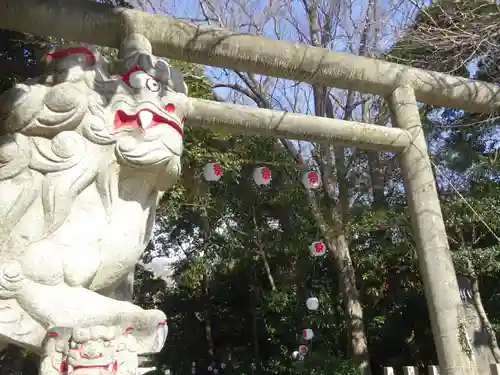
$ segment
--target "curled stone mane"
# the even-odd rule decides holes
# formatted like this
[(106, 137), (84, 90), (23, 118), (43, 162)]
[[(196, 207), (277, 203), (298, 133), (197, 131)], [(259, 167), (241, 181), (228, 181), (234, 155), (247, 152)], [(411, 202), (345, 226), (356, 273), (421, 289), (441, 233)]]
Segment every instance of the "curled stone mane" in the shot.
[[(44, 228), (42, 233), (31, 241), (39, 240), (59, 228), (69, 214), (72, 204), (78, 195), (91, 184), (95, 182), (104, 205), (108, 210), (113, 201), (109, 180), (113, 177), (109, 170), (116, 170), (118, 164), (134, 167), (151, 167), (166, 166), (164, 173), (174, 176), (180, 172), (180, 155), (173, 156), (164, 137), (154, 134), (142, 137), (139, 142), (129, 129), (116, 134), (109, 125), (113, 118), (113, 112), (108, 108), (111, 101), (127, 103), (129, 96), (122, 87), (123, 82), (119, 75), (110, 72), (124, 72), (134, 66), (139, 66), (145, 71), (152, 74), (172, 90), (185, 97), (187, 91), (180, 73), (169, 67), (167, 61), (152, 56), (149, 41), (142, 50), (131, 48), (122, 50), (120, 61), (110, 63), (91, 46), (71, 45), (61, 46), (47, 53), (42, 61), (46, 71), (45, 75), (15, 86), (0, 97), (0, 185), (2, 192), (0, 199), (0, 245), (8, 240), (11, 231), (27, 212), (37, 197), (42, 197)], [(180, 100), (177, 106), (188, 105)]]
[[(42, 355), (41, 375), (76, 373), (83, 375), (102, 371), (111, 374), (136, 374), (138, 353), (159, 353), (169, 332), (165, 314), (158, 310), (145, 310), (132, 303), (132, 294), (128, 293), (131, 275), (150, 237), (159, 199), (179, 178), (184, 135), (184, 119), (190, 109), (186, 87), (180, 73), (171, 68), (166, 60), (152, 56), (150, 41), (140, 35), (131, 33), (123, 41), (118, 61), (109, 62), (89, 45), (67, 45), (54, 48), (41, 59), (45, 74), (14, 87), (0, 96), (0, 260), (0, 346), (10, 343), (27, 348)], [(70, 345), (69, 337), (80, 350), (69, 353), (52, 350), (54, 344)], [(130, 350), (112, 349), (124, 343), (125, 338), (130, 338)], [(96, 359), (96, 346), (109, 349), (107, 354)], [(118, 334), (114, 337), (107, 328)]]

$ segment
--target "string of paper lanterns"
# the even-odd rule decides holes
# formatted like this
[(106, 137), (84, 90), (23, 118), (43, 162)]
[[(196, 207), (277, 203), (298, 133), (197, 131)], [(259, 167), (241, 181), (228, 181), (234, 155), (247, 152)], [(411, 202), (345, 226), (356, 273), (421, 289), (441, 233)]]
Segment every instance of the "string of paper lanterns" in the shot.
[[(301, 184), (307, 189), (317, 189), (321, 187), (321, 178), (319, 172), (313, 168), (311, 168), (304, 171), (301, 176)], [(219, 181), (223, 175), (223, 169), (221, 165), (216, 162), (206, 164), (203, 168), (203, 175), (206, 181), (213, 182)], [(255, 167), (252, 176), (255, 184), (259, 186), (264, 185), (269, 185), (272, 180), (272, 173), (270, 167)], [(321, 241), (314, 241), (309, 246), (309, 251), (312, 257), (320, 257), (325, 255), (327, 251), (326, 245)], [(297, 360), (303, 360), (309, 351), (309, 345), (301, 344), (292, 354), (292, 359)], [(311, 295), (306, 301), (306, 306), (309, 311), (316, 311), (319, 307), (319, 299)], [(310, 343), (314, 336), (314, 331), (310, 328), (303, 328), (301, 335), (303, 340)], [(193, 363), (192, 373), (197, 372)]]
[[(220, 180), (223, 175), (223, 170), (222, 165), (216, 162), (206, 163), (202, 170), (205, 180), (209, 182), (215, 182)], [(311, 168), (302, 173), (301, 182), (306, 189), (317, 189), (321, 187), (321, 180), (319, 172), (313, 168)], [(272, 180), (272, 172), (269, 167), (263, 166), (265, 167), (256, 167), (253, 172), (252, 176), (254, 181), (257, 185), (269, 185)]]
[[(312, 341), (315, 335), (313, 329), (309, 328), (304, 328), (301, 333), (302, 339), (309, 344), (300, 344), (297, 349), (292, 354), (292, 360), (303, 360), (309, 351), (309, 345)], [(320, 241), (315, 241), (309, 246), (311, 255), (315, 258), (326, 254), (326, 247), (324, 243)], [(306, 301), (306, 306), (309, 311), (316, 311), (319, 307), (319, 299), (314, 296), (309, 296)]]

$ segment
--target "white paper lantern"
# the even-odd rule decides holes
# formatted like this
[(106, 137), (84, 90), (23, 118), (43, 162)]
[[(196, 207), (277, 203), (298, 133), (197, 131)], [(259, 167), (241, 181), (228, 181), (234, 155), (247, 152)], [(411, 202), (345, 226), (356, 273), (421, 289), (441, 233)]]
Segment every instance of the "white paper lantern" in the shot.
[(203, 168), (203, 173), (204, 177), (206, 180), (211, 182), (220, 180), (223, 174), (223, 170), (220, 164), (218, 163), (207, 163)]
[(325, 255), (327, 249), (325, 244), (321, 241), (314, 241), (309, 247), (312, 256), (313, 256), (317, 257)]
[(271, 182), (272, 176), (271, 170), (267, 167), (259, 167), (254, 169), (253, 176), (254, 182), (258, 185), (267, 185)]
[(294, 351), (292, 354), (292, 359), (295, 360), (299, 360), (300, 355), (301, 356), (299, 352), (298, 351)]
[(196, 362), (193, 361), (192, 363), (192, 367), (196, 367)]
[(221, 363), (220, 365), (221, 369), (225, 369), (226, 368), (226, 364), (225, 363)]
[(213, 368), (210, 364), (210, 366), (208, 366), (208, 370), (210, 373), (213, 369)]
[(196, 373), (196, 369), (194, 366), (191, 370), (191, 373), (194, 374)]
[(298, 353), (299, 351), (300, 355), (306, 355), (308, 352), (308, 347), (305, 345), (300, 345), (298, 348)]
[(319, 301), (318, 298), (314, 297), (311, 297), (306, 300), (306, 307), (310, 310), (314, 311), (318, 309), (319, 305)]
[(314, 336), (313, 330), (308, 328), (309, 329), (303, 329), (302, 332), (302, 337), (306, 340), (312, 340)]
[(214, 370), (213, 368), (213, 374), (216, 375), (220, 372), (219, 371), (216, 367)]
[(319, 172), (313, 169), (310, 169), (303, 173), (302, 177), (301, 179), (302, 183), (306, 189), (316, 189), (320, 187), (321, 185), (321, 180)]

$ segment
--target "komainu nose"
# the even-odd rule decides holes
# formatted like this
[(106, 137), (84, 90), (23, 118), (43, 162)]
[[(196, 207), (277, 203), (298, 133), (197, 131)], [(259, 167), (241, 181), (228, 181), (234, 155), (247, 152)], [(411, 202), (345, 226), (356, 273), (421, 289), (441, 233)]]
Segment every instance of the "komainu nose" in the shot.
[(88, 347), (83, 350), (82, 357), (88, 359), (95, 359), (100, 358), (102, 357), (102, 353), (93, 346), (89, 346), (91, 347)]

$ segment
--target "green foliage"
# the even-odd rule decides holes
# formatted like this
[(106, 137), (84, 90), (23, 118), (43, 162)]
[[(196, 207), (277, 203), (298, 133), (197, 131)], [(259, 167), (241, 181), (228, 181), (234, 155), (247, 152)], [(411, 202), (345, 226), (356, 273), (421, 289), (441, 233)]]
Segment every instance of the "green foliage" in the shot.
[(427, 69), (445, 72), (451, 72), (456, 75), (469, 76), (467, 68), (468, 64), (476, 59), (485, 68), (494, 70), (489, 74), (499, 71), (495, 67), (498, 56), (498, 46), (495, 32), (488, 31), (497, 29), (500, 11), (497, 3), (487, 0), (441, 0), (433, 2), (418, 13), (414, 21), (405, 31), (404, 36), (397, 41), (389, 53), (385, 55), (388, 60)]

